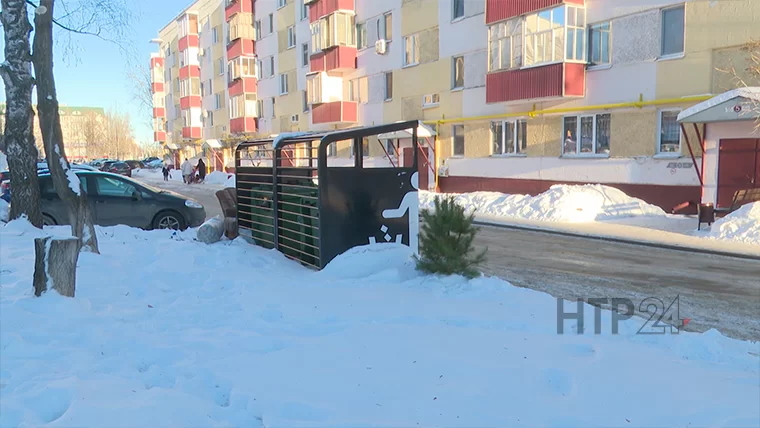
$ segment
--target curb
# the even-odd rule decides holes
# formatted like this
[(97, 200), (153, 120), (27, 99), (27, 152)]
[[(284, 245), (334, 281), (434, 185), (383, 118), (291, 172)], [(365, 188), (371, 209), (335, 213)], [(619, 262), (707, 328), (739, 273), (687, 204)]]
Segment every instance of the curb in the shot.
[(690, 253), (704, 254), (718, 256), (760, 261), (760, 255), (754, 255), (691, 247), (687, 247), (675, 245), (632, 240), (632, 239), (609, 237), (594, 235), (587, 235), (578, 233), (539, 228), (527, 226), (496, 223), (478, 220), (476, 220), (472, 223), (481, 226), (495, 227), (497, 228), (519, 230), (536, 232), (556, 235), (589, 239), (603, 241), (620, 243), (650, 247), (672, 250)]

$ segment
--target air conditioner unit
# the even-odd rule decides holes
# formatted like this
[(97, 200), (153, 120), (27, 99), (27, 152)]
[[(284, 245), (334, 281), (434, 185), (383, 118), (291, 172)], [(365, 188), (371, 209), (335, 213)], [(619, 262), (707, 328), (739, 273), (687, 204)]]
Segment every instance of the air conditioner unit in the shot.
[(299, 121), (299, 115), (297, 114), (291, 116), (291, 123), (298, 123)]
[(381, 39), (375, 42), (375, 49), (377, 54), (384, 55), (387, 51), (387, 41), (383, 39)]

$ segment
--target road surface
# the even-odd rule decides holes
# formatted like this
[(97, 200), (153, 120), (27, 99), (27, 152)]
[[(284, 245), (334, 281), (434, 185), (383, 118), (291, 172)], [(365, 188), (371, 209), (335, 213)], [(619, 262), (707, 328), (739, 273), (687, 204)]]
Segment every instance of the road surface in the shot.
[[(488, 261), (484, 268), (486, 274), (500, 277), (517, 286), (539, 290), (564, 299), (591, 298), (627, 298), (633, 300), (637, 310), (640, 302), (649, 297), (656, 297), (668, 305), (679, 295), (679, 317), (692, 319), (686, 327), (687, 331), (704, 331), (713, 327), (731, 337), (760, 341), (760, 261), (692, 253), (681, 251), (553, 234), (544, 232), (507, 229), (483, 225), (476, 241), (478, 247), (488, 247)], [(197, 200), (205, 206), (208, 218), (222, 213), (214, 192), (222, 186), (201, 184), (186, 185), (181, 182), (164, 183), (159, 176), (135, 177), (153, 185), (180, 192)]]

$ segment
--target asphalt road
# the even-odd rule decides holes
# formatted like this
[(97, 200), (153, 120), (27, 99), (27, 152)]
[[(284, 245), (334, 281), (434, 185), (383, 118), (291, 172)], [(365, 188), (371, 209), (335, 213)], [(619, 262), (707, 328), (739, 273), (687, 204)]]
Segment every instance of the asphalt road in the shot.
[[(483, 225), (475, 245), (488, 248), (488, 260), (483, 272), (505, 279), (514, 285), (541, 291), (566, 299), (589, 298), (627, 298), (633, 301), (640, 316), (649, 318), (648, 314), (639, 313), (639, 303), (649, 297), (656, 297), (668, 305), (679, 295), (679, 317), (692, 319), (684, 329), (688, 331), (705, 331), (713, 327), (730, 337), (760, 341), (760, 261), (692, 253), (683, 251), (553, 234), (544, 232), (507, 229)], [(209, 218), (222, 213), (214, 192), (222, 187), (201, 184), (187, 185), (175, 182), (166, 184), (147, 179), (146, 182), (180, 192), (197, 200), (204, 205)]]

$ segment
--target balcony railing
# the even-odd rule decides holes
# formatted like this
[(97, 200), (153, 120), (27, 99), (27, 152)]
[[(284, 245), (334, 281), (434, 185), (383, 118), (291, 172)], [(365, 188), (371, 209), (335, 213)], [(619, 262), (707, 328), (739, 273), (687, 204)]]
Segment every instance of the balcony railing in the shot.
[(312, 106), (312, 112), (311, 116), (313, 124), (325, 124), (354, 123), (358, 122), (358, 103), (350, 101), (335, 101), (333, 102), (325, 103)]
[(558, 63), (549, 65), (524, 69), (508, 70), (493, 72), (486, 75), (486, 103), (493, 103), (546, 98), (581, 97), (585, 95), (585, 64), (579, 63)]

